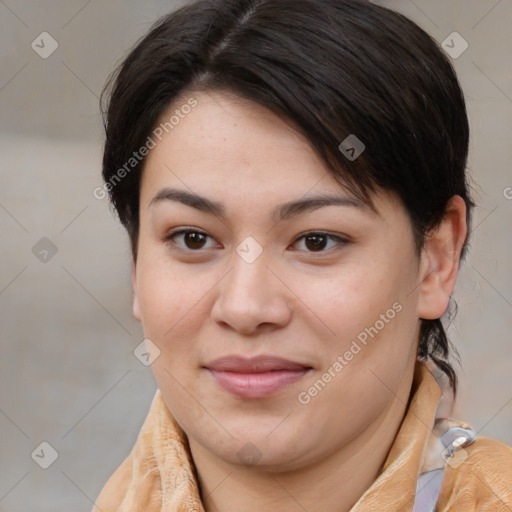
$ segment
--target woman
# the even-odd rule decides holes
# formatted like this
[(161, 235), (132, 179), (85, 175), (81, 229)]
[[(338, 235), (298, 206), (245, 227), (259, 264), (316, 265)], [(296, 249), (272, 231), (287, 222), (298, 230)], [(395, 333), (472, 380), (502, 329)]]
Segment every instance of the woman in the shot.
[(111, 80), (105, 114), (104, 187), (131, 239), (134, 316), (143, 324), (147, 352), (159, 389), (132, 452), (107, 482), (94, 510), (153, 511), (328, 510), (503, 511), (512, 508), (512, 449), (497, 441), (479, 437), (468, 425), (448, 417), (457, 379), (450, 361), (450, 347), (440, 319), (447, 310), (467, 243), (473, 205), (465, 172), (469, 131), (463, 95), (450, 63), (432, 39), (406, 17), (363, 0), (199, 0), (160, 20), (130, 53)]

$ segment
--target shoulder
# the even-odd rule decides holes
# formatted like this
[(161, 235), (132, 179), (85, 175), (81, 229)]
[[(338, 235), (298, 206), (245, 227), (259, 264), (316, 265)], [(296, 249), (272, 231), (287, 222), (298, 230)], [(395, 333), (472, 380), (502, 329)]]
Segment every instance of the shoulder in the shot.
[(503, 512), (512, 510), (512, 448), (500, 441), (484, 437), (478, 437), (475, 441), (462, 449), (456, 451), (447, 459), (438, 507), (439, 512), (444, 512), (472, 510), (479, 510), (487, 512)]

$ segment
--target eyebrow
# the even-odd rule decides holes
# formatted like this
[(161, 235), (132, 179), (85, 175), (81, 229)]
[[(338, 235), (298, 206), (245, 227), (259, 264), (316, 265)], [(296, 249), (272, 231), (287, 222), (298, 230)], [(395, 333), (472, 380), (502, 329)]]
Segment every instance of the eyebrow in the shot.
[[(336, 205), (341, 206), (351, 207), (374, 214), (377, 214), (371, 207), (362, 201), (354, 197), (338, 195), (321, 194), (307, 197), (277, 205), (272, 214), (272, 219), (277, 222), (282, 220), (286, 220), (298, 215), (324, 207)], [(226, 217), (224, 204), (214, 201), (202, 196), (183, 190), (171, 188), (162, 188), (151, 200), (149, 207), (161, 202), (168, 201), (172, 201), (181, 203), (203, 212), (211, 214), (222, 218)]]

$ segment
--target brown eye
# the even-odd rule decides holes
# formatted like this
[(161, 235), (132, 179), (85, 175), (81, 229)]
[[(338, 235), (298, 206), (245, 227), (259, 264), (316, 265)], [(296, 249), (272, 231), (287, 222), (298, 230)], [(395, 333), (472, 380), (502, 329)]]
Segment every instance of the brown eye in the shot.
[(189, 232), (184, 235), (184, 241), (188, 248), (195, 249), (201, 249), (206, 241), (206, 236), (201, 233), (193, 232)]
[(335, 236), (328, 233), (320, 232), (311, 232), (303, 235), (297, 239), (296, 244), (299, 245), (299, 249), (308, 252), (326, 252), (332, 248), (340, 248), (349, 242), (339, 236)]
[[(200, 231), (189, 229), (183, 229), (170, 234), (166, 239), (167, 241), (171, 241), (180, 248), (186, 250), (196, 251), (215, 246), (215, 241), (208, 235)], [(208, 247), (208, 239), (211, 239), (210, 246)]]
[(321, 251), (326, 247), (327, 243), (327, 237), (323, 235), (316, 234), (314, 235), (310, 235), (305, 238), (305, 244), (308, 249), (312, 251)]

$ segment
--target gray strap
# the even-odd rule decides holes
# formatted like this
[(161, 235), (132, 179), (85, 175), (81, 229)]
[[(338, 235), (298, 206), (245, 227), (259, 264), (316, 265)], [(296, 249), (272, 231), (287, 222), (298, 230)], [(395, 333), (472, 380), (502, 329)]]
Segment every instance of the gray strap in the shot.
[(416, 489), (416, 496), (412, 512), (434, 512), (440, 494), (444, 472), (444, 467), (421, 474), (418, 479)]

